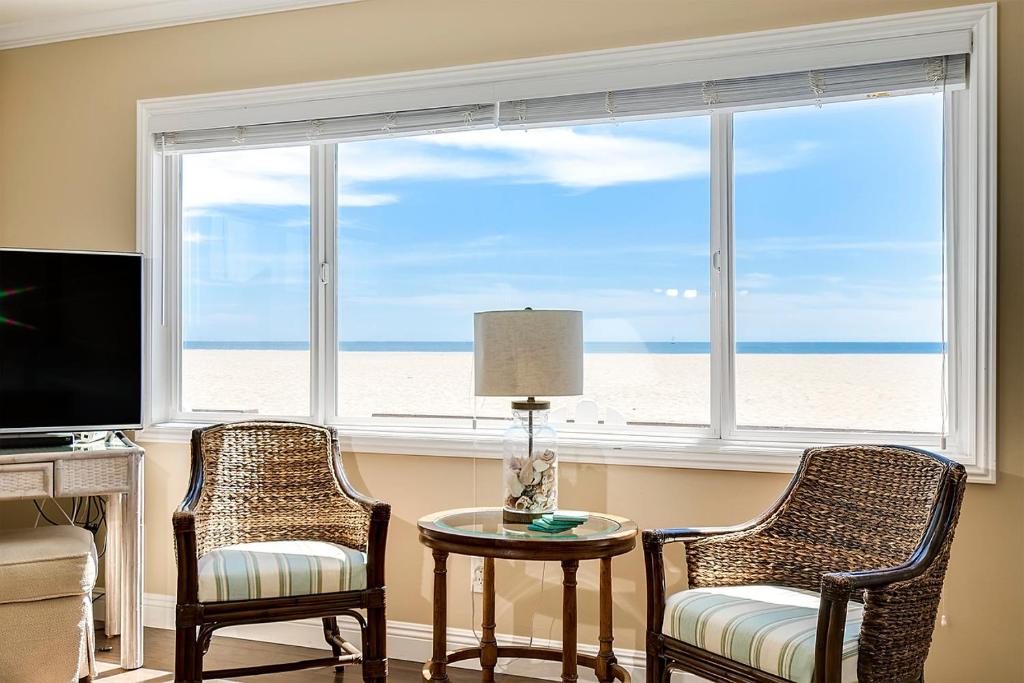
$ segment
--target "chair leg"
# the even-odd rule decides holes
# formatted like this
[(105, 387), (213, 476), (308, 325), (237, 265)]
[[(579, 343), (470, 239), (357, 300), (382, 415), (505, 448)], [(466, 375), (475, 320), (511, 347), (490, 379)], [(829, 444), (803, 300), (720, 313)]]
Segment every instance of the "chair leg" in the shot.
[[(341, 637), (340, 630), (336, 617), (325, 617), (322, 619), (323, 625), (323, 631), (325, 639), (335, 657), (340, 657), (343, 653), (341, 648), (335, 640)], [(340, 673), (344, 671), (344, 666), (336, 666), (335, 671)]]
[(203, 680), (203, 660), (209, 645), (205, 648), (197, 641), (194, 658), (194, 672), (193, 674), (195, 683), (201, 683)]
[[(201, 657), (198, 657), (198, 648), (195, 627), (183, 627), (179, 626), (176, 630), (175, 659), (174, 683), (198, 683), (201, 679)], [(196, 659), (200, 661), (198, 678), (196, 674)]]
[(647, 654), (646, 665), (646, 683), (661, 683), (665, 680), (666, 666), (665, 659), (657, 653), (653, 652), (649, 649)]
[(340, 638), (340, 631), (336, 617), (325, 617), (322, 619), (323, 625), (323, 629), (325, 640), (330, 647), (334, 656), (341, 656), (342, 650), (333, 639)]
[(366, 683), (386, 683), (388, 671), (386, 652), (386, 616), (384, 607), (367, 609), (367, 627), (365, 631), (363, 657), (363, 678)]

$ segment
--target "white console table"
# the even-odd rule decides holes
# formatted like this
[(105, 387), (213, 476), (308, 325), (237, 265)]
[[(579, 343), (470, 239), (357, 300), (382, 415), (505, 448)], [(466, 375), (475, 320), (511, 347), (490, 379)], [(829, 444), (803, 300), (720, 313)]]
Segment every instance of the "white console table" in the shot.
[(107, 501), (106, 522), (107, 526), (105, 590), (106, 605), (105, 630), (108, 636), (121, 635), (120, 660), (123, 669), (138, 669), (143, 663), (142, 599), (143, 595), (143, 450), (118, 432), (107, 440), (91, 444), (46, 448), (0, 449), (0, 500), (104, 496)]

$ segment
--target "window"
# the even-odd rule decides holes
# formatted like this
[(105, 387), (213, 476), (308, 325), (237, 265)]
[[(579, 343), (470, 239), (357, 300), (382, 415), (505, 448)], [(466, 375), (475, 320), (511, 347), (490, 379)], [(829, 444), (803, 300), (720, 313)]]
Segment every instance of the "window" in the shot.
[[(585, 420), (627, 427), (677, 427), (722, 432), (711, 416), (711, 117), (702, 115), (514, 130), (486, 129), (342, 142), (329, 150), (337, 179), (336, 253), (337, 417), (460, 424), (505, 418), (508, 401), (472, 397), (472, 312), (505, 308), (579, 308), (585, 312), (586, 371)], [(732, 404), (737, 433), (764, 430), (819, 430), (916, 434), (936, 443), (943, 432), (943, 93), (931, 93), (716, 114), (730, 129), (733, 207), (732, 264), (735, 394)], [(182, 412), (310, 416), (310, 257), (310, 146), (182, 154)], [(575, 423), (579, 398), (555, 398), (555, 419)]]
[[(923, 93), (918, 95), (736, 113), (733, 126), (736, 155), (734, 245), (736, 356), (736, 423), (740, 429), (822, 429), (846, 431), (939, 434), (945, 429), (943, 417), (943, 97)], [(748, 154), (775, 159), (774, 168), (756, 173)]]
[[(338, 149), (338, 328), (342, 344), (338, 369), (338, 404), (340, 417), (504, 419), (508, 417), (508, 401), (494, 398), (474, 400), (472, 393), (473, 311), (524, 308), (578, 308), (586, 312), (585, 397), (595, 403), (602, 423), (709, 426), (709, 118), (703, 116), (521, 131), (485, 130), (339, 144)], [(555, 419), (575, 420), (579, 399), (554, 398)]]
[(294, 416), (310, 416), (310, 232), (309, 147), (281, 148), (187, 154), (182, 156), (181, 311), (181, 412), (188, 413)]
[[(672, 83), (665, 48), (633, 57), (632, 67), (598, 55), (564, 67), (577, 76), (541, 75), (528, 87), (517, 63), (481, 99), (472, 74), (414, 76), (399, 84), (337, 97), (339, 114), (319, 119), (301, 113), (326, 110), (332, 101), (328, 86), (314, 86), (294, 111), (272, 94), (247, 96), (222, 112), (220, 101), (154, 103), (140, 130), (154, 165), (141, 164), (143, 182), (154, 182), (146, 245), (154, 264), (150, 423), (203, 422), (250, 415), (309, 419), (343, 426), (352, 437), (390, 439), (383, 451), (466, 452), (495, 440), (508, 413), (507, 400), (472, 395), (472, 315), (475, 311), (521, 307), (582, 309), (585, 321), (585, 396), (552, 400), (560, 432), (575, 452), (616, 459), (620, 449), (653, 454), (643, 462), (785, 470), (803, 445), (893, 440), (945, 451), (992, 476), (992, 177), (983, 140), (990, 134), (990, 14), (976, 9), (901, 43), (891, 22), (883, 39), (863, 25), (863, 44), (845, 33), (842, 56), (827, 55), (816, 33), (802, 49), (788, 33), (777, 45), (778, 72), (759, 62), (756, 76)], [(793, 71), (810, 54), (848, 66)], [(936, 57), (907, 59), (906, 52), (920, 50), (926, 34)], [(266, 123), (223, 127), (231, 115)], [(720, 62), (735, 72), (734, 55), (723, 52)], [(615, 89), (598, 90), (598, 73)], [(388, 113), (377, 101), (404, 105)]]

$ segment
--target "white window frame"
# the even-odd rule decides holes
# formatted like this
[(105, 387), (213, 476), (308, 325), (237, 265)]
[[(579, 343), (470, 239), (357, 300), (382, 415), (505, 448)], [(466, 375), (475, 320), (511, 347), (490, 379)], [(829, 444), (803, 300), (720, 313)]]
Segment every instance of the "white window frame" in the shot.
[[(672, 43), (434, 70), (204, 95), (142, 100), (138, 104), (137, 242), (147, 261), (146, 427), (140, 438), (151, 441), (181, 441), (195, 422), (239, 419), (236, 413), (194, 415), (177, 411), (181, 329), (170, 323), (179, 316), (180, 201), (164, 201), (179, 196), (180, 156), (161, 156), (154, 132), (245, 125), (536, 97), (736, 77), (930, 56), (951, 32), (970, 30), (972, 41), (968, 90), (945, 94), (947, 267), (949, 432), (945, 445), (899, 433), (852, 435), (865, 440), (923, 445), (964, 462), (973, 482), (995, 483), (996, 147), (996, 4), (962, 7)], [(789, 472), (805, 446), (850, 440), (852, 434), (817, 430), (772, 432), (735, 429), (734, 394), (731, 253), (731, 111), (711, 113), (712, 252), (720, 252), (721, 271), (712, 270), (712, 421), (720, 430), (649, 429), (570, 425), (561, 428), (561, 455), (568, 461), (716, 469)], [(336, 187), (336, 146), (315, 143), (311, 147), (311, 373), (311, 421), (338, 425), (347, 450), (365, 452), (499, 458), (500, 427), (457, 428), (441, 424), (397, 425), (378, 420), (340, 420), (336, 415), (335, 381), (337, 356), (336, 290), (332, 273), (336, 243), (336, 193), (317, 190)]]

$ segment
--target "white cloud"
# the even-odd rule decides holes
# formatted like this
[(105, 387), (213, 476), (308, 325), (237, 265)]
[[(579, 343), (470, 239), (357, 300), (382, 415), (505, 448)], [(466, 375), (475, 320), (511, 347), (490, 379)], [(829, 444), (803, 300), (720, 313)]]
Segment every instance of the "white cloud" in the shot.
[(739, 337), (749, 339), (770, 339), (868, 341), (881, 339), (915, 341), (938, 339), (941, 334), (941, 300), (937, 297), (922, 296), (915, 292), (909, 292), (897, 282), (887, 291), (836, 290), (808, 293), (767, 293), (751, 291), (737, 301), (736, 322)]
[(736, 255), (741, 258), (756, 253), (826, 251), (921, 252), (936, 251), (941, 248), (941, 241), (937, 240), (932, 241), (924, 240), (919, 241), (899, 240), (838, 240), (829, 238), (810, 236), (801, 237), (769, 238), (748, 240), (737, 246)]
[(671, 298), (679, 297), (679, 290), (675, 288), (669, 288), (665, 290), (665, 295)]
[[(551, 259), (563, 257), (578, 262), (585, 259), (617, 259), (625, 255), (638, 256), (675, 254), (683, 257), (706, 256), (708, 252), (708, 244), (670, 243), (658, 243), (598, 246), (560, 246), (541, 244), (533, 246), (517, 246), (522, 243), (511, 240), (506, 236), (485, 235), (479, 239), (456, 243), (443, 242), (410, 244), (383, 251), (375, 249), (358, 255), (358, 261), (362, 266), (400, 265), (405, 266), (421, 264), (435, 265), (446, 263), (498, 258), (505, 259), (521, 259), (538, 258)], [(350, 251), (360, 248), (359, 242), (353, 241), (347, 245)]]
[(486, 159), (465, 154), (447, 155), (429, 142), (435, 138), (446, 138), (465, 134), (460, 133), (369, 141), (341, 146), (339, 151), (338, 172), (343, 188), (358, 183), (383, 182), (398, 180), (412, 180), (475, 179), (513, 175), (518, 171), (514, 165), (505, 160)]
[(683, 293), (684, 298), (691, 299), (695, 299), (698, 295), (698, 291), (695, 289), (686, 289)]
[(198, 207), (238, 204), (273, 205), (305, 205), (309, 203), (309, 154), (307, 148), (272, 148), (186, 155), (183, 160), (182, 189), (183, 206), (187, 215), (194, 215)]
[(771, 149), (757, 150), (749, 148), (737, 148), (734, 153), (735, 157), (735, 170), (737, 174), (744, 175), (777, 172), (794, 168), (806, 164), (819, 146), (817, 142), (807, 141), (798, 141), (792, 147), (779, 149)]
[[(371, 141), (340, 147), (339, 176), (346, 185), (405, 180), (466, 180), (499, 179), (510, 182), (548, 183), (571, 189), (584, 190), (630, 183), (659, 181), (705, 177), (709, 172), (709, 150), (704, 146), (687, 144), (667, 138), (655, 138), (623, 133), (618, 129), (608, 132), (585, 128), (543, 128), (524, 131), (505, 131), (494, 129)], [(763, 154), (753, 150), (738, 150), (737, 173), (761, 173), (778, 171), (805, 163), (816, 147), (813, 143), (799, 142), (794, 148)]]
[(501, 163), (500, 167), (525, 180), (552, 183), (571, 188), (594, 188), (633, 182), (653, 181), (702, 176), (708, 173), (709, 161), (707, 149), (670, 141), (634, 136), (603, 133), (585, 133), (569, 128), (545, 128), (526, 131), (485, 130), (415, 138), (425, 144), (454, 148), (466, 151), (484, 151), (509, 155), (515, 163)]
[(742, 274), (738, 275), (736, 281), (736, 286), (745, 289), (756, 289), (771, 286), (776, 280), (776, 276), (770, 273), (756, 272)]
[(342, 207), (369, 207), (397, 203), (399, 199), (398, 195), (387, 193), (370, 193), (348, 192), (342, 192), (338, 193), (338, 205)]
[[(369, 295), (357, 296), (341, 294), (347, 305), (356, 303), (377, 308), (386, 307), (392, 310), (418, 310), (438, 314), (452, 314), (464, 316), (466, 311), (505, 307), (515, 309), (531, 306), (535, 308), (576, 308), (584, 310), (586, 318), (594, 314), (630, 317), (651, 313), (670, 321), (680, 313), (680, 302), (674, 302), (662, 297), (652, 297), (643, 290), (608, 288), (550, 288), (532, 289), (527, 282), (525, 288), (510, 283), (497, 283), (485, 289), (479, 287), (398, 295)], [(686, 309), (702, 315), (707, 312), (706, 303), (696, 302)]]
[[(205, 207), (236, 204), (263, 205), (306, 205), (310, 202), (309, 189), (309, 154), (305, 148), (269, 148), (186, 155), (183, 176), (183, 204), (186, 218), (207, 215)], [(339, 206), (367, 207), (396, 203), (400, 198), (392, 193), (367, 193), (343, 185), (338, 198)]]
[[(582, 128), (547, 128), (521, 131), (482, 130), (371, 141), (344, 145), (339, 150), (340, 206), (369, 207), (397, 203), (401, 197), (392, 191), (367, 191), (367, 184), (412, 180), (465, 180), (498, 179), (508, 182), (547, 183), (570, 189), (583, 190), (623, 184), (705, 177), (709, 172), (709, 153), (705, 146), (620, 132)], [(306, 205), (309, 201), (309, 152), (301, 146), (193, 154), (184, 156), (183, 193), (185, 211), (198, 211), (201, 207), (234, 204), (277, 205)], [(794, 148), (763, 155), (747, 150), (737, 150), (737, 172), (742, 173), (772, 172), (803, 163), (815, 146), (801, 142)]]

